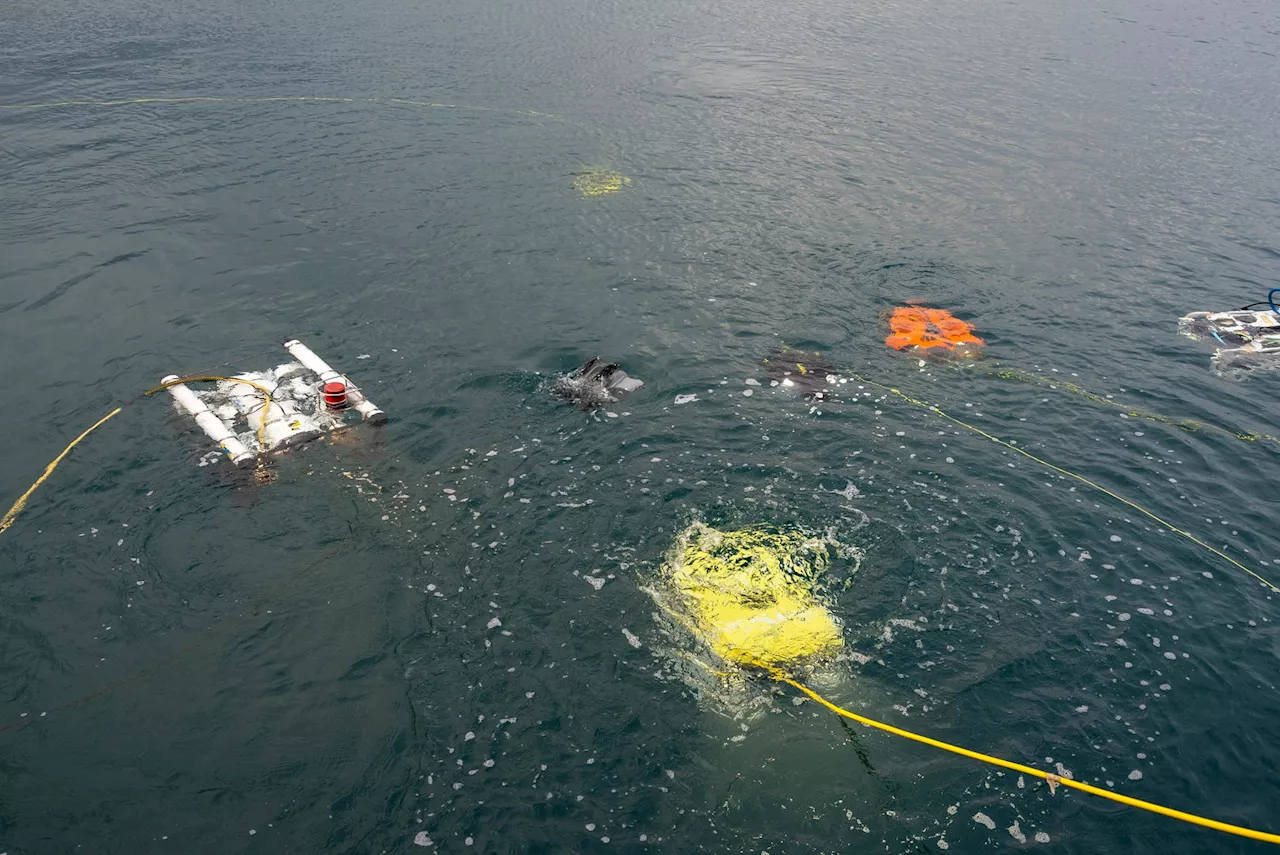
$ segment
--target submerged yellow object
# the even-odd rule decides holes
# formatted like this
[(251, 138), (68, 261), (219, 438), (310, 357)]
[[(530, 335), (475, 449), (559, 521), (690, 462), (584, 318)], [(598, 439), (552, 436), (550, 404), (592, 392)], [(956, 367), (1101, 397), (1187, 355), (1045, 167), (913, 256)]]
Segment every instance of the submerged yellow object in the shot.
[(724, 532), (697, 522), (680, 534), (663, 570), (663, 585), (654, 595), (660, 605), (722, 660), (740, 666), (787, 666), (832, 656), (843, 646), (842, 629), (816, 592), (835, 545), (831, 540), (757, 526)]
[(603, 167), (596, 166), (586, 168), (573, 179), (573, 187), (584, 197), (592, 197), (610, 194), (618, 192), (631, 183), (631, 179), (616, 171)]

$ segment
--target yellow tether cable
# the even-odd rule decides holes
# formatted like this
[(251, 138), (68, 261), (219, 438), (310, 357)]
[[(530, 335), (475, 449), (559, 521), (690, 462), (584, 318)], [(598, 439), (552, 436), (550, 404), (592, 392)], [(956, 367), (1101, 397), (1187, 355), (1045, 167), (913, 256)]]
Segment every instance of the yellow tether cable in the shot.
[(811, 689), (774, 668), (765, 667), (766, 672), (776, 681), (791, 686), (838, 715), (907, 739), (1047, 781), (1052, 792), (1059, 784), (1116, 802), (1226, 833), (1274, 844), (1280, 844), (1280, 835), (1245, 828), (1130, 797), (1068, 778), (911, 732), (855, 713), (833, 703)]
[(1000, 366), (983, 373), (988, 375), (1054, 389), (1061, 389), (1097, 404), (1121, 409), (1128, 416), (1174, 427), (1190, 432), (1209, 430), (1250, 442), (1265, 441), (1280, 445), (1280, 438), (1270, 434), (1247, 431), (1240, 431), (1214, 424), (1187, 418), (1176, 418), (1129, 405), (1095, 393), (1069, 380), (1055, 378), (1015, 368)]
[(87, 436), (141, 397), (147, 397), (173, 386), (191, 382), (221, 381), (246, 384), (252, 386), (263, 394), (265, 401), (257, 434), (260, 446), (265, 449), (265, 430), (268, 412), (271, 402), (271, 392), (264, 386), (254, 381), (241, 378), (208, 375), (187, 377), (165, 383), (152, 389), (116, 408), (75, 438), (45, 469), (43, 473), (19, 498), (0, 520), (0, 534), (10, 528), (25, 506), (31, 495), (42, 485), (71, 450)]
[(1192, 534), (1171, 524), (1154, 513), (1085, 477), (1069, 471), (955, 417), (935, 406), (924, 401), (910, 397), (898, 389), (855, 375), (850, 375), (854, 380), (886, 390), (914, 405), (923, 408), (1063, 475), (1067, 476), (1107, 495), (1143, 514), (1159, 524), (1228, 562), (1270, 588), (1273, 592), (1280, 593), (1280, 588), (1263, 576)]
[[(776, 681), (794, 688), (836, 714), (857, 722), (904, 738), (949, 752), (1044, 780), (1049, 784), (1051, 795), (1062, 785), (1116, 802), (1204, 827), (1273, 844), (1280, 844), (1280, 835), (1255, 830), (1215, 820), (1120, 794), (1069, 778), (915, 733), (848, 710), (830, 701), (817, 692), (792, 678), (775, 666), (756, 659), (744, 650), (742, 660), (750, 663)], [(691, 654), (681, 653), (688, 659), (701, 666), (720, 679), (727, 679), (731, 673), (713, 667)], [(697, 629), (680, 620), (697, 637)], [(670, 615), (678, 617), (659, 602), (660, 607)]]
[(96, 429), (122, 411), (123, 407), (117, 407), (74, 439), (52, 462), (47, 465), (43, 473), (27, 491), (22, 494), (19, 498), (0, 520), (0, 534), (8, 529), (25, 506), (29, 498), (52, 473), (57, 466), (75, 446)]

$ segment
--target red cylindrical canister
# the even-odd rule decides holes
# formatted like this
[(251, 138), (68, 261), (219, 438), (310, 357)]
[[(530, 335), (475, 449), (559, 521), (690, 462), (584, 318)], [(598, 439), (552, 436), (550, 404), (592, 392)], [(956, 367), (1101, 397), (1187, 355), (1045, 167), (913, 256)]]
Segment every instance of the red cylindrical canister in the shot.
[(331, 381), (324, 384), (322, 391), (322, 397), (325, 404), (328, 408), (336, 410), (342, 409), (346, 407), (348, 403), (346, 385), (340, 381)]

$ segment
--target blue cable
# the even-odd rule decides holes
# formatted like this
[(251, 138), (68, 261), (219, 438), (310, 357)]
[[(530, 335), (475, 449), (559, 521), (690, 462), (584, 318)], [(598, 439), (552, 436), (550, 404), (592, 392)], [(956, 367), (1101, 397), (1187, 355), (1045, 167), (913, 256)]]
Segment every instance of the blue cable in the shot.
[(1280, 292), (1280, 288), (1274, 288), (1269, 291), (1267, 301), (1270, 307), (1273, 312), (1280, 313), (1280, 308), (1278, 308), (1274, 299), (1276, 294)]

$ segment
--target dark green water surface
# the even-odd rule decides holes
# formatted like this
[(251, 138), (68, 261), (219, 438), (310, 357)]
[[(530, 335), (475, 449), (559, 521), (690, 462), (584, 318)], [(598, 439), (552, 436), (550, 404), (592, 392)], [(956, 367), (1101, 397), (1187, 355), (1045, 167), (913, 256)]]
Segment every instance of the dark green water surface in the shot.
[[(1259, 845), (1060, 789), (854, 726), (764, 684), (732, 711), (693, 690), (644, 585), (685, 525), (771, 523), (831, 532), (862, 551), (861, 567), (831, 595), (852, 653), (821, 686), (835, 700), (877, 718), (1152, 801), (1279, 833), (1280, 598), (1226, 562), (1125, 506), (875, 388), (846, 385), (821, 408), (768, 386), (761, 360), (781, 343), (821, 350), (835, 365), (897, 387), (1120, 493), (1270, 578), (1280, 578), (1280, 445), (1137, 419), (1073, 394), (993, 376), (997, 364), (1070, 380), (1122, 404), (1276, 435), (1280, 374), (1215, 377), (1207, 349), (1176, 334), (1178, 315), (1251, 303), (1280, 283), (1280, 13), (1271, 0), (1020, 0), (532, 2), (40, 0), (0, 9), (0, 105), (56, 105), (0, 111), (0, 348), (7, 416), (0, 451), (0, 506), (7, 507), (79, 431), (167, 374), (268, 368), (283, 360), (278, 342), (298, 336), (356, 379), (392, 420), (343, 444), (318, 443), (279, 461), (277, 482), (259, 488), (202, 459), (210, 445), (162, 399), (139, 401), (75, 449), (0, 542), (0, 853), (575, 853), (1256, 852)], [(950, 308), (989, 343), (983, 365), (923, 365), (884, 350), (885, 311), (910, 299)], [(624, 403), (590, 416), (550, 399), (544, 380), (600, 353), (648, 383)], [(631, 178), (620, 194), (583, 199), (571, 182), (593, 165)]]

